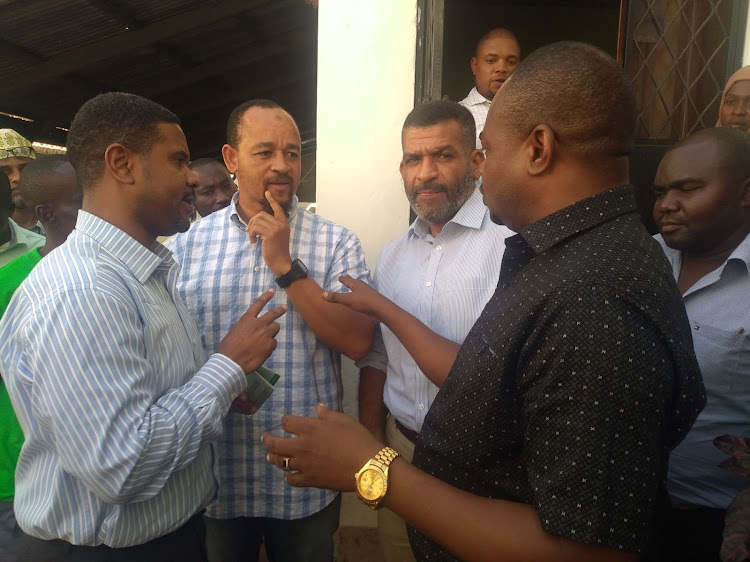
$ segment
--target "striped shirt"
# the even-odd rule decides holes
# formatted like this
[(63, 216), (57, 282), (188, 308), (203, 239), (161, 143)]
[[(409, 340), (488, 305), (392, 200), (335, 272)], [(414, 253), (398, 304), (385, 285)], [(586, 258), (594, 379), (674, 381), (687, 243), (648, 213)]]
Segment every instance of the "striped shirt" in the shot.
[[(426, 222), (418, 218), (402, 236), (388, 244), (381, 253), (375, 273), (374, 285), (377, 290), (440, 335), (461, 344), (495, 291), (505, 246), (504, 239), (513, 234), (506, 226), (494, 225), (477, 189), (458, 212), (443, 228), (437, 237), (433, 237)], [(419, 431), (426, 415), (439, 390), (421, 371), (412, 357), (388, 328), (382, 324), (370, 354), (356, 364), (361, 367), (371, 366), (387, 373), (383, 400), (391, 414), (408, 428)]]
[(17, 466), (15, 507), (18, 524), (27, 534), (43, 539), (61, 539), (74, 544), (126, 547), (146, 542), (177, 529), (212, 499), (216, 489), (210, 443), (221, 433), (221, 421), (231, 402), (244, 388), (245, 380), (241, 367), (226, 357), (215, 353), (206, 363), (200, 339), (184, 305), (175, 296), (177, 268), (167, 249), (155, 242), (153, 253), (119, 229), (93, 215), (80, 210), (76, 228), (65, 243), (42, 260), (16, 292), (0, 324), (0, 366), (26, 439)]
[(468, 109), (472, 114), (475, 120), (476, 128), (476, 149), (483, 149), (479, 136), (484, 128), (491, 103), (492, 102), (479, 93), (475, 86), (465, 98), (458, 103)]
[[(340, 411), (342, 404), (341, 356), (319, 341), (285, 293), (275, 285), (275, 275), (265, 265), (262, 255), (262, 239), (251, 245), (244, 223), (236, 211), (236, 194), (229, 206), (197, 221), (187, 233), (176, 235), (168, 243), (181, 267), (178, 288), (196, 321), (207, 351), (214, 351), (223, 337), (259, 295), (270, 288), (278, 289), (267, 308), (287, 304), (288, 312), (279, 319), (280, 331), (276, 338), (277, 348), (264, 365), (281, 375), (272, 395), (252, 417), (232, 413), (226, 418), (224, 435), (216, 442), (219, 480), (218, 501), (208, 506), (207, 515), (220, 519), (240, 517), (268, 517), (280, 519), (297, 519), (319, 512), (337, 496), (333, 492), (311, 488), (294, 488), (286, 484), (280, 471), (265, 461), (267, 452), (259, 440), (263, 431), (279, 426), (282, 414), (314, 415), (316, 402), (320, 402)], [(299, 208), (295, 197), (289, 213), (291, 256), (302, 260), (308, 268), (309, 274), (324, 290), (340, 292), (346, 290), (337, 278), (346, 273), (357, 279), (369, 280), (369, 274), (359, 242), (355, 235), (346, 229)]]

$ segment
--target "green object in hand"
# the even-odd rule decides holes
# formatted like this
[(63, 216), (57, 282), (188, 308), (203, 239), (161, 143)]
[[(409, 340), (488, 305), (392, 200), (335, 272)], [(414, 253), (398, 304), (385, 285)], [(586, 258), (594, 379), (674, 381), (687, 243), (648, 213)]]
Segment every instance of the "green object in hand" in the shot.
[(254, 371), (246, 375), (247, 385), (245, 391), (250, 401), (259, 408), (273, 392), (275, 383), (279, 380), (280, 375), (267, 368), (261, 366)]

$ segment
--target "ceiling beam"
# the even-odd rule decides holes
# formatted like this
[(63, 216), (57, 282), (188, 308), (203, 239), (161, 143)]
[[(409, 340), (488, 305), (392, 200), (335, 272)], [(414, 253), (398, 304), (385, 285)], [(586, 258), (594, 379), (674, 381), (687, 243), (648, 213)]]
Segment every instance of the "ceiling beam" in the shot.
[(275, 0), (262, 0), (252, 3), (247, 0), (222, 0), (211, 4), (170, 17), (134, 31), (124, 31), (112, 37), (83, 46), (50, 58), (10, 77), (6, 76), (0, 78), (0, 82), (5, 81), (5, 93), (26, 89), (53, 78), (84, 69), (91, 65), (119, 55), (166, 39), (195, 28), (201, 27)]
[[(116, 20), (121, 26), (134, 30), (141, 29), (146, 26), (142, 21), (135, 17), (131, 11), (125, 7), (111, 0), (86, 0), (91, 6), (107, 16)], [(158, 41), (154, 46), (158, 52), (175, 62), (179, 65), (188, 68), (196, 65), (197, 63), (183, 51), (172, 46)]]

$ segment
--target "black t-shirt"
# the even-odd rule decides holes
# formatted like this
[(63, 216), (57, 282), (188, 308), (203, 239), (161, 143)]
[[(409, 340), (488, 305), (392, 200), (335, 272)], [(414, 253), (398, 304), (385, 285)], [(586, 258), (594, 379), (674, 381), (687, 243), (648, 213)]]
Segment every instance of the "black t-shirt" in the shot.
[[(653, 531), (657, 498), (663, 492), (669, 451), (683, 438), (705, 403), (703, 384), (695, 357), (686, 312), (663, 252), (639, 221), (629, 185), (580, 201), (535, 223), (508, 240), (497, 290), (465, 340), (454, 365), (425, 420), (413, 459), (416, 466), (456, 487), (481, 496), (533, 505), (546, 532), (581, 542), (629, 551), (644, 551)], [(411, 528), (410, 538), (418, 560), (453, 560), (453, 555)]]

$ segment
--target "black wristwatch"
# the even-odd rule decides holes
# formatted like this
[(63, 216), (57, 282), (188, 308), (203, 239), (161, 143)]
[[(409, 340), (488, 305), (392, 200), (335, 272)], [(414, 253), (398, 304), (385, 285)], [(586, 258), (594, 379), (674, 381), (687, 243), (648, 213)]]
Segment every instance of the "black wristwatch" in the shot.
[(306, 278), (308, 275), (308, 270), (304, 263), (299, 259), (295, 259), (292, 263), (291, 269), (286, 273), (280, 277), (276, 278), (276, 282), (280, 288), (286, 288), (295, 281)]

